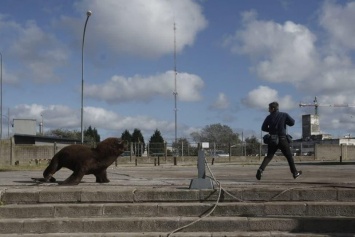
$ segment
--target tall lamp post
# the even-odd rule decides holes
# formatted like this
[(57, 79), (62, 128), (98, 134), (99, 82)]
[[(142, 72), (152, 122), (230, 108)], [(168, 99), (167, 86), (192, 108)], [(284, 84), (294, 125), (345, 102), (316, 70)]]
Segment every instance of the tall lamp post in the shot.
[(1, 76), (0, 83), (0, 90), (1, 94), (0, 101), (0, 141), (2, 138), (2, 124), (3, 120), (2, 119), (3, 115), (2, 113), (3, 109), (2, 100), (3, 96), (2, 87), (2, 54), (0, 53), (1, 62), (0, 64), (1, 64), (0, 68), (1, 66), (0, 78)]
[(87, 11), (87, 17), (85, 23), (83, 34), (82, 45), (82, 75), (81, 92), (81, 142), (83, 145), (84, 141), (84, 137), (83, 120), (83, 101), (84, 83), (84, 43), (86, 28), (88, 20), (92, 13), (91, 11)]

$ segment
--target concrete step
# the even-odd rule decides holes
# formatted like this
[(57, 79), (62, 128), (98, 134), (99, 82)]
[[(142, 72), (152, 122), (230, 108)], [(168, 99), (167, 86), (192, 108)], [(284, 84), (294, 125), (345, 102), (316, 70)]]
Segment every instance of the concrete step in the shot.
[[(304, 187), (248, 186), (244, 187), (228, 188), (228, 192), (217, 190), (196, 190), (172, 188), (99, 186), (77, 186), (73, 187), (59, 186), (2, 187), (0, 191), (1, 198), (0, 215), (0, 233), (9, 236), (13, 235), (56, 236), (89, 236), (88, 234), (95, 236), (131, 236), (141, 236), (133, 234), (142, 233), (146, 236), (165, 236), (171, 232), (184, 226), (190, 225), (174, 235), (187, 236), (230, 236), (240, 236), (236, 234), (259, 233), (268, 236), (289, 236), (286, 234), (304, 234), (311, 233), (322, 236), (355, 236), (355, 192), (354, 188), (334, 187)], [(199, 218), (211, 210), (219, 196), (219, 204), (211, 215), (204, 218)], [(228, 233), (225, 235), (220, 235), (216, 233)], [(280, 233), (280, 235), (274, 235), (270, 233)]]
[[(197, 217), (205, 215), (211, 211), (214, 206), (214, 203), (107, 203), (101, 204), (97, 203), (93, 204), (81, 203), (75, 204), (13, 204), (0, 207), (0, 219), (10, 219), (15, 218), (19, 219), (34, 218), (62, 218), (66, 217), (70, 218), (91, 217), (101, 218), (124, 217), (172, 217), (176, 216), (193, 217)], [(355, 202), (289, 202), (229, 202), (219, 203), (210, 216), (226, 216), (263, 217), (270, 216), (319, 217), (355, 217)]]
[[(213, 202), (217, 200), (219, 195), (219, 190), (202, 190), (157, 188), (146, 188), (142, 187), (138, 188), (101, 186), (88, 187), (78, 186), (73, 187), (59, 186), (32, 186), (21, 188), (1, 188), (0, 192), (2, 204), (45, 203), (128, 203), (155, 202)], [(251, 201), (324, 201), (355, 202), (355, 188), (329, 187), (323, 187), (319, 188), (309, 187), (265, 187), (245, 186), (247, 187), (229, 188), (227, 192), (222, 190), (219, 202)]]
[[(168, 236), (173, 237), (354, 237), (354, 234), (336, 233), (327, 234), (315, 233), (292, 233), (277, 231), (250, 232), (242, 232), (237, 231), (233, 232), (181, 232), (173, 233)], [(0, 234), (0, 237), (167, 237), (169, 233), (159, 232), (152, 232), (148, 233), (144, 232), (120, 233), (114, 233), (56, 233), (34, 234)]]
[[(311, 217), (223, 217), (208, 217), (201, 219), (190, 217), (130, 217), (128, 218), (44, 218), (0, 220), (0, 233), (7, 234), (13, 233), (17, 234), (34, 233), (104, 233), (120, 232), (122, 233), (139, 232), (170, 232), (183, 226), (191, 224), (182, 230), (184, 232), (229, 232), (240, 231), (244, 232), (269, 231), (280, 231), (294, 233), (355, 233), (355, 218), (343, 217), (329, 217), (325, 218)], [(193, 224), (191, 223), (200, 220)]]

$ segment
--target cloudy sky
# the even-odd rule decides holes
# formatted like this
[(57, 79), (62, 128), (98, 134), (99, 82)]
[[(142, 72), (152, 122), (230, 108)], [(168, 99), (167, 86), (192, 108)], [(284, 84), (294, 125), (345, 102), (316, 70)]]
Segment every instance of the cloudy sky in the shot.
[[(253, 135), (259, 137), (261, 124), (267, 114), (268, 103), (277, 100), (280, 104), (280, 110), (287, 112), (296, 119), (296, 125), (288, 131), (296, 138), (301, 138), (301, 115), (314, 113), (314, 107), (299, 108), (299, 102), (312, 103), (316, 95), (321, 105), (355, 104), (355, 26), (355, 1), (283, 0), (110, 0), (0, 0), (0, 51), (2, 55), (3, 103), (3, 137), (7, 137), (7, 116), (11, 120), (21, 118), (43, 120), (45, 131), (60, 128), (80, 131), (81, 87), (82, 70), (81, 55), (83, 32), (87, 10), (93, 11), (87, 23), (84, 50), (84, 127), (95, 126), (102, 138), (121, 135), (126, 128), (132, 133), (135, 128), (140, 129), (147, 140), (157, 128), (167, 142), (173, 141), (175, 136), (175, 81), (177, 93), (177, 136), (189, 139), (191, 133), (211, 124), (220, 123), (247, 137)], [(321, 131), (337, 137), (355, 133), (355, 107), (319, 107)]]

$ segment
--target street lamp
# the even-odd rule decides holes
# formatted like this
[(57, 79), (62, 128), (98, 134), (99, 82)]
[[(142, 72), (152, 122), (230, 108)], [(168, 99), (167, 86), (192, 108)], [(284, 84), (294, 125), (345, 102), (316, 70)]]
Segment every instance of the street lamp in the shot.
[(82, 75), (81, 92), (81, 142), (83, 145), (84, 141), (84, 137), (83, 122), (83, 100), (84, 82), (84, 45), (85, 33), (88, 20), (92, 13), (91, 11), (87, 11), (87, 16), (85, 24), (83, 33), (82, 46)]

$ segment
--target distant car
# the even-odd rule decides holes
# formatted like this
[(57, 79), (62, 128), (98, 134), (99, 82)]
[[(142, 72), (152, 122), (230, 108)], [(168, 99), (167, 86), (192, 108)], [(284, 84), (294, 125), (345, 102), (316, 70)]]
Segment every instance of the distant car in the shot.
[(229, 157), (229, 153), (227, 153), (222, 150), (218, 150), (215, 152), (215, 156), (220, 157)]
[(122, 157), (131, 156), (131, 152), (130, 151), (127, 151), (123, 152), (120, 156)]

